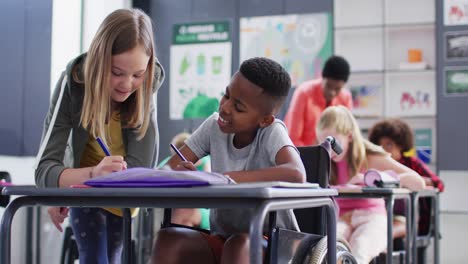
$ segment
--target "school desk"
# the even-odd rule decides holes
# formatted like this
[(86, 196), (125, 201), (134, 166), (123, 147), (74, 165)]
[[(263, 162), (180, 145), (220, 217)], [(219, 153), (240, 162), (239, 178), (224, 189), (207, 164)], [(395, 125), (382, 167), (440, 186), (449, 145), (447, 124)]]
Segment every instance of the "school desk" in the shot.
[[(0, 263), (10, 264), (11, 252), (10, 246), (11, 238), (11, 223), (16, 212), (20, 207), (41, 205), (48, 206), (103, 207), (115, 207), (128, 208), (132, 207), (151, 208), (253, 208), (255, 213), (251, 220), (250, 233), (251, 246), (250, 257), (250, 263), (262, 263), (262, 239), (263, 223), (268, 212), (279, 210), (318, 207), (327, 207), (328, 263), (336, 263), (336, 222), (334, 206), (331, 197), (336, 195), (337, 191), (333, 189), (307, 188), (281, 188), (238, 186), (234, 187), (230, 185), (224, 186), (218, 186), (183, 188), (51, 188), (37, 188), (33, 186), (17, 186), (5, 187), (2, 192), (3, 195), (15, 195), (19, 196), (7, 206), (0, 224)], [(130, 247), (124, 246), (124, 261), (130, 264), (130, 254), (125, 253)], [(124, 244), (129, 245), (128, 229)]]
[[(412, 221), (412, 214), (411, 207), (412, 209), (411, 190), (400, 188), (388, 188), (366, 187), (360, 188), (350, 187), (351, 188), (344, 187), (339, 189), (339, 194), (338, 198), (384, 198), (387, 214), (387, 248), (386, 263), (390, 264), (394, 262), (392, 258), (393, 252), (393, 213), (394, 199), (404, 199), (406, 204), (405, 209), (406, 223), (407, 237), (412, 238), (413, 230), (414, 225)], [(405, 256), (406, 260), (405, 263), (410, 263), (413, 239), (408, 239), (405, 248), (406, 252)]]

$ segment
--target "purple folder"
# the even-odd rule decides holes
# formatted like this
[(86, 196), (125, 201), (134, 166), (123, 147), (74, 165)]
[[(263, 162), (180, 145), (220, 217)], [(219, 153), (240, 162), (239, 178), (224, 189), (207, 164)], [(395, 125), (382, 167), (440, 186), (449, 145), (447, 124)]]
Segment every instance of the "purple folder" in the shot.
[(205, 186), (209, 185), (226, 184), (230, 183), (229, 179), (225, 176), (220, 174), (198, 171), (183, 171), (161, 170), (142, 168), (131, 168), (129, 169), (94, 178), (83, 183), (87, 186), (97, 187), (178, 187)]

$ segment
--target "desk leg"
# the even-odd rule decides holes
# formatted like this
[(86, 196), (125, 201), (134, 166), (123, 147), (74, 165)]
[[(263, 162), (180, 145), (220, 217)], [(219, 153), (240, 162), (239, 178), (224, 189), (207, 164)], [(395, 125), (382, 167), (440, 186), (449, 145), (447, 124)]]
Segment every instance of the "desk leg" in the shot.
[(389, 196), (384, 198), (386, 207), (387, 215), (387, 248), (386, 263), (388, 264), (392, 264), (393, 246), (393, 240), (392, 236), (393, 232), (393, 225), (392, 227), (393, 219), (393, 214), (394, 200), (393, 196)]
[(418, 234), (418, 225), (419, 205), (419, 196), (417, 192), (413, 192), (411, 193), (412, 207), (412, 216), (411, 214), (412, 220), (412, 259), (414, 264), (418, 263), (417, 257), (418, 258), (417, 238)]
[(123, 236), (124, 242), (122, 256), (123, 263), (127, 263), (128, 264), (132, 263), (132, 253), (131, 232), (131, 213), (129, 208), (123, 208)]
[(37, 204), (30, 198), (28, 197), (19, 197), (11, 202), (6, 208), (3, 215), (0, 225), (0, 263), (5, 264), (11, 264), (11, 226), (13, 218), (18, 209), (24, 206), (33, 205)]
[(263, 225), (267, 211), (269, 207), (268, 201), (260, 204), (256, 207), (255, 212), (250, 224), (250, 238), (249, 236), (250, 244), (250, 264), (258, 264), (262, 263), (262, 245), (261, 241), (262, 237)]
[(435, 264), (439, 264), (440, 263), (440, 259), (439, 252), (440, 254), (439, 247), (439, 241), (440, 237), (439, 230), (440, 226), (439, 217), (439, 193), (437, 193), (433, 200), (434, 212), (434, 234), (434, 262)]
[(336, 216), (334, 204), (332, 200), (330, 200), (330, 202), (327, 206), (327, 243), (328, 251), (327, 259), (327, 263), (336, 263), (336, 246), (337, 244), (336, 239), (337, 241), (336, 234)]
[(413, 253), (413, 247), (415, 244), (414, 242), (416, 237), (415, 236), (415, 227), (413, 219), (415, 218), (414, 211), (414, 204), (415, 206), (413, 195), (414, 197), (414, 193), (410, 193), (410, 197), (405, 198), (405, 213), (407, 218), (406, 223), (406, 230), (407, 236), (406, 234), (405, 257), (405, 262), (406, 264), (410, 264), (411, 258), (414, 254)]

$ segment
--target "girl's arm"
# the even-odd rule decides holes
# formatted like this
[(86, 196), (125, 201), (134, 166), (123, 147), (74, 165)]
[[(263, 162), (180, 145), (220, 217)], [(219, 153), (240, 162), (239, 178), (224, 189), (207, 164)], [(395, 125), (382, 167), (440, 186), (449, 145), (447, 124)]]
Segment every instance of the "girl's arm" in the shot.
[(296, 182), (304, 183), (306, 179), (306, 175), (304, 167), (301, 159), (297, 151), (293, 147), (289, 146), (285, 146), (279, 150), (275, 158), (277, 166), (257, 170), (245, 171), (226, 172), (224, 174), (228, 175), (235, 181), (239, 183), (242, 182), (277, 181)]
[(421, 176), (411, 169), (405, 166), (391, 158), (390, 155), (371, 154), (367, 156), (368, 168), (376, 169), (382, 171), (391, 170), (398, 174), (400, 178), (401, 187), (410, 189), (411, 190), (416, 191), (424, 189), (425, 183)]
[(35, 182), (38, 187), (59, 187), (59, 177), (65, 168), (63, 161), (68, 139), (73, 126), (71, 108), (72, 102), (70, 93), (67, 84), (67, 79), (66, 74), (64, 71), (56, 85), (46, 118), (45, 117), (43, 132), (39, 151), (37, 157), (38, 161), (35, 171)]
[(119, 171), (123, 170), (127, 168), (127, 164), (122, 156), (105, 156), (97, 166), (81, 168), (66, 168), (61, 174), (59, 178), (59, 187), (70, 187), (70, 185), (83, 184), (83, 182), (92, 178), (108, 174), (112, 172)]

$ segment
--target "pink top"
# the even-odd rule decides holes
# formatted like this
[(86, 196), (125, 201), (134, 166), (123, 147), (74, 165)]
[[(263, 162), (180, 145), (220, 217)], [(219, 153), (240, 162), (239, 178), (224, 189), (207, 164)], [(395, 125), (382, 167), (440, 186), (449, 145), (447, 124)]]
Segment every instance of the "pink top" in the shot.
[[(336, 201), (339, 207), (339, 217), (351, 211), (359, 209), (360, 210), (366, 210), (371, 212), (385, 214), (386, 212), (384, 200), (381, 198), (358, 199), (344, 198), (337, 198)], [(347, 162), (344, 160), (336, 163), (337, 173), (337, 186), (332, 187), (339, 189), (341, 185), (346, 185), (350, 179), (348, 174)], [(358, 184), (364, 187), (364, 182)]]
[[(295, 146), (307, 146), (317, 144), (316, 133), (315, 128), (321, 114), (325, 109), (327, 107), (325, 98), (323, 94), (322, 79), (318, 79), (307, 81), (298, 86), (293, 94), (288, 111), (285, 117), (284, 122), (288, 130), (289, 135)], [(334, 97), (330, 103), (330, 106), (342, 105), (350, 109), (352, 108), (352, 97), (351, 92), (347, 89), (343, 87), (336, 97)]]

